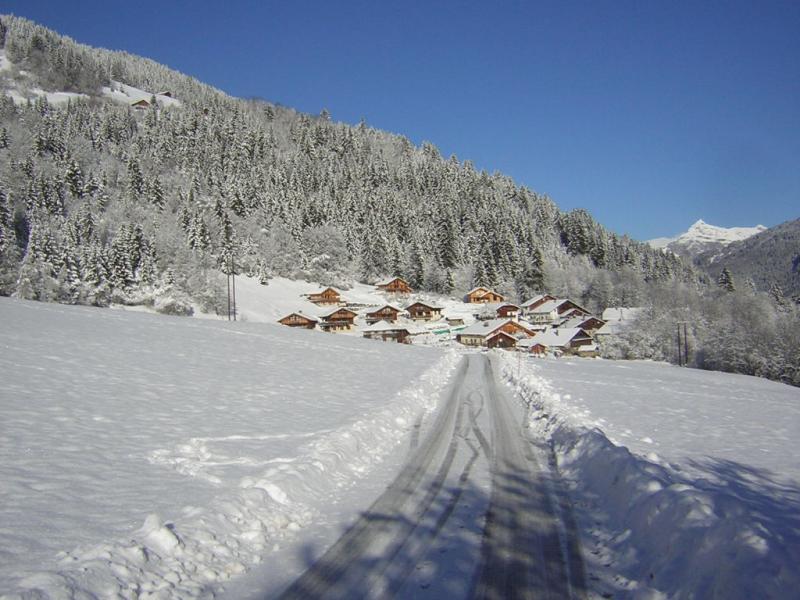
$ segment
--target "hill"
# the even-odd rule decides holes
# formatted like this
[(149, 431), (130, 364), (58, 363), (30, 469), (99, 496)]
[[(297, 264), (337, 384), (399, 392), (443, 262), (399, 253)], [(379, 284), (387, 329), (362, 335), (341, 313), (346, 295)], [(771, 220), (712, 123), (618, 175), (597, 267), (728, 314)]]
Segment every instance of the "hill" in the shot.
[(2, 16), (0, 43), (5, 55), (0, 81), (0, 280), (0, 293), (33, 299), (105, 305), (110, 302), (169, 305), (196, 303), (211, 313), (223, 311), (220, 271), (233, 269), (260, 278), (281, 275), (347, 286), (352, 280), (371, 281), (386, 275), (403, 275), (416, 289), (462, 293), (478, 284), (499, 288), (511, 296), (522, 297), (540, 289), (545, 276), (551, 288), (568, 288), (584, 269), (607, 272), (612, 282), (693, 280), (696, 273), (679, 259), (606, 230), (582, 209), (563, 214), (550, 199), (520, 186), (503, 175), (477, 171), (469, 161), (442, 157), (430, 142), (416, 147), (405, 137), (372, 129), (363, 122), (354, 126), (334, 122), (326, 111), (315, 117), (259, 100), (240, 100), (148, 60), (123, 53), (89, 48), (21, 18)]

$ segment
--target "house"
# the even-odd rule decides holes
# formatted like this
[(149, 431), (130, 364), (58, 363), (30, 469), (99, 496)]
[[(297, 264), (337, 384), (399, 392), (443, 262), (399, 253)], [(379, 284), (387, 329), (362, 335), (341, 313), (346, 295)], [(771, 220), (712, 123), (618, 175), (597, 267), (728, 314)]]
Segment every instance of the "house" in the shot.
[(600, 329), (605, 325), (604, 321), (596, 317), (589, 315), (591, 316), (576, 316), (568, 319), (561, 323), (560, 327), (565, 328), (575, 328), (577, 327), (582, 329), (591, 335), (594, 335), (594, 332)]
[(409, 329), (401, 325), (390, 323), (386, 321), (378, 321), (363, 330), (363, 337), (370, 339), (379, 339), (383, 341), (391, 341), (404, 344), (411, 344)]
[(379, 309), (367, 311), (365, 314), (367, 324), (371, 325), (380, 321), (383, 321), (391, 323), (395, 323), (403, 310), (391, 304), (386, 304)]
[(171, 98), (173, 97), (173, 93), (170, 91), (162, 91), (155, 94), (158, 96), (162, 96), (166, 97)]
[(393, 278), (379, 283), (376, 286), (378, 290), (390, 293), (410, 294), (413, 290), (406, 281), (398, 277)]
[(467, 293), (464, 299), (465, 303), (477, 304), (486, 303), (503, 302), (505, 297), (485, 287), (476, 287)]
[(340, 305), (342, 302), (340, 293), (332, 287), (328, 287), (320, 292), (313, 293), (307, 295), (308, 300), (313, 303), (319, 305)]
[(583, 308), (572, 301), (567, 299), (557, 299), (547, 301), (527, 310), (527, 315), (530, 320), (535, 323), (555, 323), (561, 320), (582, 315), (590, 315), (589, 311)]
[(148, 109), (151, 105), (149, 101), (145, 99), (141, 99), (131, 103), (131, 107), (138, 110), (144, 110)]
[(319, 315), (320, 321), (320, 328), (324, 331), (329, 332), (348, 331), (353, 328), (357, 313), (347, 308), (340, 307), (326, 312)]
[(538, 334), (529, 340), (525, 340), (518, 343), (518, 348), (531, 352), (541, 354), (543, 349), (536, 346), (541, 346), (548, 352), (580, 355), (581, 347), (586, 346), (592, 346), (596, 349), (592, 337), (585, 331), (579, 328), (569, 328), (567, 329), (551, 329)]
[(534, 309), (548, 301), (553, 301), (557, 299), (556, 297), (549, 294), (539, 294), (521, 304), (522, 311), (526, 313), (533, 309)]
[(501, 329), (486, 338), (486, 346), (489, 348), (515, 348), (517, 344), (517, 338)]
[(518, 318), (520, 307), (514, 304), (507, 302), (494, 302), (479, 305), (481, 308), (475, 313), (473, 315), (476, 319), (483, 320), (502, 318)]
[(429, 304), (419, 301), (418, 301), (404, 308), (412, 320), (420, 320), (429, 321), (441, 318), (442, 307)]
[(465, 325), (464, 319), (460, 317), (445, 317), (447, 324), (451, 327), (460, 327)]
[(300, 327), (308, 329), (314, 329), (319, 322), (319, 319), (311, 315), (304, 314), (300, 312), (293, 312), (277, 321), (281, 324), (291, 327)]
[(455, 337), (458, 342), (468, 346), (486, 346), (488, 338), (500, 330), (516, 338), (521, 338), (532, 337), (536, 334), (531, 330), (518, 322), (510, 319), (497, 319), (486, 321), (480, 321), (460, 331)]

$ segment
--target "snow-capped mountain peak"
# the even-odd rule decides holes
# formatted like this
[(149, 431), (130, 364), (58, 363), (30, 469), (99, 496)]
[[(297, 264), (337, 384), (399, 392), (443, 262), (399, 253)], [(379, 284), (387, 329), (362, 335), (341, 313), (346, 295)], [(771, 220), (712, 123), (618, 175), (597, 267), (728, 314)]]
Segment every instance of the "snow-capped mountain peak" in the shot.
[(659, 238), (647, 241), (653, 248), (665, 248), (677, 253), (696, 255), (714, 248), (722, 248), (733, 242), (743, 240), (766, 230), (766, 226), (760, 225), (753, 227), (737, 227), (725, 228), (709, 224), (699, 219), (685, 232), (672, 238)]

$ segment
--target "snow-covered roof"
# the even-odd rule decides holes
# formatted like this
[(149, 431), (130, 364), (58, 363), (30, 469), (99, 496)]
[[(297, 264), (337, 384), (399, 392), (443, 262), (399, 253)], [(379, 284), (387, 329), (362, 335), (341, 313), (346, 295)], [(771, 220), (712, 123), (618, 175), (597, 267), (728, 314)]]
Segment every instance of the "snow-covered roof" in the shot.
[(403, 312), (405, 311), (401, 308), (391, 303), (387, 303), (382, 305), (378, 307), (372, 307), (365, 309), (365, 313), (370, 314), (375, 313), (384, 309), (385, 308), (389, 308), (395, 311), (399, 312)]
[(478, 286), (467, 292), (467, 296), (471, 295), (479, 291), (483, 291), (483, 292), (487, 293), (491, 291), (489, 288), (482, 286)]
[(401, 281), (407, 284), (405, 280), (400, 277), (392, 277), (387, 279), (379, 281), (374, 285), (379, 286), (385, 286), (395, 281)]
[(482, 305), (485, 309), (496, 311), (500, 308), (504, 306), (509, 306), (514, 308), (519, 309), (519, 306), (513, 303), (505, 301), (501, 301), (503, 302), (498, 302), (486, 303)]
[(553, 311), (557, 310), (558, 306), (564, 301), (562, 300), (550, 300), (530, 310), (530, 312), (534, 314), (547, 314)]
[(487, 336), (505, 324), (512, 321), (509, 319), (490, 319), (492, 320), (481, 321), (473, 324), (458, 332), (463, 335), (472, 335)]
[(548, 330), (536, 334), (532, 341), (548, 347), (562, 347), (568, 345), (573, 339), (579, 335), (588, 335), (582, 328), (561, 328)]
[(361, 330), (364, 332), (375, 332), (398, 331), (405, 331), (411, 334), (411, 330), (406, 325), (396, 324), (390, 323), (384, 320), (381, 320)]
[(521, 307), (526, 308), (531, 305), (540, 301), (546, 297), (553, 297), (548, 294), (539, 294), (522, 303)]
[(294, 315), (300, 316), (314, 322), (318, 322), (320, 319), (313, 315), (300, 311), (294, 311), (284, 316), (279, 320), (282, 320), (291, 316)]
[(326, 318), (332, 315), (337, 312), (342, 311), (347, 311), (355, 315), (359, 314), (351, 309), (343, 307), (336, 307), (329, 310), (325, 310), (316, 314), (322, 318)]
[(580, 316), (572, 317), (564, 321), (561, 325), (562, 328), (571, 328), (578, 327), (587, 321), (591, 319), (596, 319), (596, 317), (589, 315), (591, 316)]
[(439, 311), (443, 310), (443, 307), (426, 302), (422, 301), (415, 301), (407, 306), (405, 310), (407, 311), (411, 307), (416, 305), (420, 305), (430, 309)]

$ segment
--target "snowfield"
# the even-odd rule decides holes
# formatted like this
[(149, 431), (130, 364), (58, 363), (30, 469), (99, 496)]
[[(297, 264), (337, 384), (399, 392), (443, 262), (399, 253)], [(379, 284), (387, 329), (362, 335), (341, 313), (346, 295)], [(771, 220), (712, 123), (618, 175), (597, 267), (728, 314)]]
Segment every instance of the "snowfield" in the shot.
[(0, 401), (0, 592), (11, 598), (38, 590), (55, 598), (85, 592), (104, 597), (197, 597), (244, 570), (315, 524), (328, 505), (393, 452), (420, 414), (432, 408), (457, 359), (457, 354), (274, 326), (164, 317), (138, 313), (0, 299), (3, 386)]
[(687, 369), (658, 363), (591, 360), (526, 360), (506, 359), (506, 379), (533, 408), (532, 430), (548, 438), (555, 449), (560, 473), (568, 479), (581, 527), (588, 574), (598, 593), (615, 598), (800, 598), (800, 463), (796, 449), (800, 433), (800, 389), (757, 378)]
[[(314, 308), (301, 295), (321, 289), (314, 284), (273, 279), (268, 286), (236, 279), (241, 321), (163, 317), (137, 311), (107, 310), (0, 299), (0, 373), (0, 597), (243, 598), (268, 598), (293, 580), (384, 490), (406, 457), (408, 444), (430, 420), (462, 353), (360, 339), (359, 333), (336, 335), (266, 324), (293, 310)], [(591, 598), (663, 599), (668, 598), (797, 598), (800, 582), (800, 468), (795, 445), (800, 436), (800, 390), (757, 378), (679, 368), (658, 363), (571, 359), (535, 359), (498, 351), (507, 385), (530, 410), (529, 431), (550, 443), (577, 516)], [(366, 304), (386, 301), (372, 287), (357, 285), (342, 296)], [(457, 311), (457, 301), (438, 301)]]

